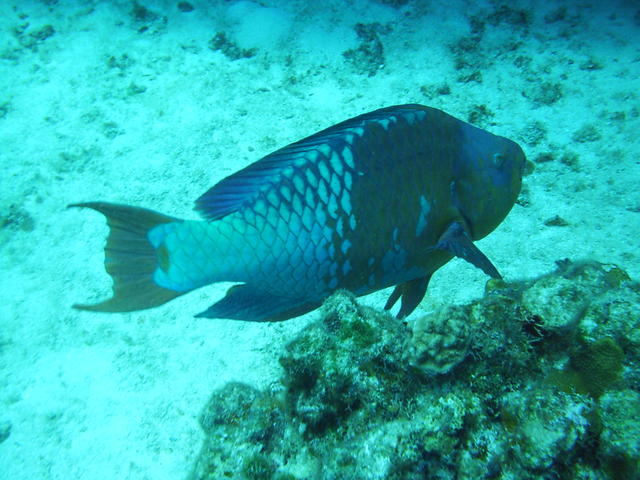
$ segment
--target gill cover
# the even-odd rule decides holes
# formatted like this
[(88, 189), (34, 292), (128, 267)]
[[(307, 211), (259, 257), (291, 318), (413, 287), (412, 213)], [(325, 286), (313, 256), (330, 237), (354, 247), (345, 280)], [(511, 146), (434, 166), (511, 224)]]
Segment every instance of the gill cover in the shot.
[(454, 180), (451, 186), (453, 201), (467, 222), (473, 239), (477, 240), (487, 235), (505, 218), (513, 205), (520, 191), (523, 171), (525, 163), (525, 155), (518, 144), (506, 138), (490, 134), (469, 124), (464, 124), (461, 128), (461, 148), (459, 156), (454, 163)]

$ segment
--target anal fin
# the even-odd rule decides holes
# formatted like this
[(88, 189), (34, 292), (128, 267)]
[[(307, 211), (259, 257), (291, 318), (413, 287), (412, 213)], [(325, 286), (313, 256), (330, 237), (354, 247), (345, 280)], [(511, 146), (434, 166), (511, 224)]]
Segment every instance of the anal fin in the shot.
[(471, 238), (460, 222), (453, 222), (440, 238), (435, 248), (447, 251), (456, 256), (465, 260), (480, 269), (485, 273), (493, 278), (500, 279), (502, 278), (496, 268), (486, 256), (476, 247)]
[(320, 302), (310, 302), (304, 299), (297, 299), (279, 296), (269, 293), (246, 284), (232, 286), (223, 298), (204, 311), (200, 313), (195, 317), (218, 318), (223, 318), (259, 322), (268, 322), (283, 321), (308, 312), (320, 306)]
[(396, 286), (386, 303), (384, 309), (387, 310), (391, 309), (398, 299), (401, 299), (401, 307), (397, 315), (397, 318), (401, 319), (406, 317), (414, 311), (424, 297), (431, 277), (429, 274), (428, 276), (422, 277), (397, 285)]

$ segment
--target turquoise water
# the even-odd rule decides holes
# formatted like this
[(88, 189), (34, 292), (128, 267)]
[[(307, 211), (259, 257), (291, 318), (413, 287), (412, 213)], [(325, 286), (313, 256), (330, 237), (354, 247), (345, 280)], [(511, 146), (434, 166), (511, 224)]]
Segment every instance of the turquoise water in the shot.
[[(534, 279), (555, 270), (560, 260), (589, 260), (617, 265), (633, 279), (640, 278), (638, 243), (640, 231), (639, 51), (640, 5), (637, 1), (587, 3), (386, 1), (344, 2), (72, 2), (1, 2), (0, 85), (0, 262), (2, 274), (0, 293), (0, 478), (187, 478), (218, 435), (200, 417), (212, 394), (244, 381), (257, 398), (291, 381), (298, 334), (307, 339), (322, 314), (317, 312), (280, 324), (255, 324), (191, 317), (223, 294), (228, 285), (209, 286), (157, 309), (128, 314), (90, 314), (71, 310), (72, 303), (105, 299), (111, 291), (102, 252), (107, 229), (99, 215), (64, 209), (68, 203), (99, 200), (143, 206), (183, 218), (196, 218), (191, 203), (217, 181), (282, 146), (342, 120), (389, 104), (414, 103), (429, 105), (521, 143), (531, 163), (517, 204), (500, 228), (478, 244), (509, 282)], [(428, 399), (434, 406), (383, 413), (346, 402), (355, 415), (337, 415), (341, 422), (319, 427), (306, 416), (276, 417), (299, 433), (318, 430), (302, 439), (317, 450), (344, 448), (343, 437), (362, 448), (332, 465), (318, 453), (284, 454), (273, 445), (256, 457), (257, 439), (220, 473), (212, 470), (210, 478), (289, 478), (450, 478), (479, 478), (487, 472), (495, 478), (634, 478), (638, 455), (638, 411), (638, 307), (632, 282), (594, 275), (595, 286), (577, 277), (530, 287), (519, 301), (534, 317), (513, 317), (513, 322), (486, 324), (483, 333), (508, 343), (501, 349), (469, 336), (483, 325), (477, 315), (466, 328), (437, 316), (444, 306), (463, 305), (483, 296), (486, 276), (461, 260), (453, 260), (434, 276), (427, 297), (408, 321), (417, 340), (408, 349), (428, 356), (403, 360), (385, 335), (396, 373), (419, 367), (421, 390), (400, 398)], [(594, 350), (608, 355), (615, 380), (585, 387), (581, 364), (594, 362)], [(370, 328), (377, 320), (366, 320), (343, 337), (352, 366), (363, 360), (351, 343), (371, 346)], [(493, 365), (512, 390), (496, 389), (493, 403), (478, 376)], [(565, 297), (572, 288), (600, 313), (572, 318)], [(365, 384), (359, 395), (371, 395), (378, 371), (369, 364)], [(407, 386), (401, 378), (380, 377), (380, 391)], [(381, 309), (389, 290), (358, 300)], [(412, 450), (404, 468), (390, 452)], [(505, 372), (504, 367), (523, 360), (528, 371)], [(318, 363), (328, 365), (339, 360), (317, 354)], [(370, 453), (376, 465), (357, 470)], [(239, 428), (227, 433), (243, 445)], [(470, 438), (485, 439), (474, 451)], [(409, 335), (399, 324), (399, 342)], [(363, 439), (362, 423), (371, 427)]]

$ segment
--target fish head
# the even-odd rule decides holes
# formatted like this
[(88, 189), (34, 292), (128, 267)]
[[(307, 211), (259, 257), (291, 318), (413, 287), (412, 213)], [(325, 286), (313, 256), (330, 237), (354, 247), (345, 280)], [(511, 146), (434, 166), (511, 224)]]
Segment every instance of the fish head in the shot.
[(494, 135), (466, 123), (462, 130), (462, 146), (459, 157), (454, 161), (454, 179), (452, 183), (453, 202), (467, 222), (473, 239), (476, 240), (484, 237), (496, 228), (511, 210), (520, 192), (526, 159), (523, 149), (515, 142), (503, 137)]

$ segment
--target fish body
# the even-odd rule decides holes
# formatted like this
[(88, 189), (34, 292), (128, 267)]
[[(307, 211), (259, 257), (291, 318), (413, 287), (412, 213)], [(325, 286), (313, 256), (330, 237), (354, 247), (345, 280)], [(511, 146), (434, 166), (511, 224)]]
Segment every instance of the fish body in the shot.
[(336, 289), (347, 289), (360, 296), (396, 284), (385, 308), (389, 309), (401, 298), (400, 318), (410, 314), (424, 296), (431, 274), (456, 255), (498, 278), (498, 271), (473, 243), (494, 230), (512, 208), (520, 189), (525, 155), (515, 142), (480, 129), (436, 109), (419, 105), (399, 105), (370, 112), (340, 123), (287, 146), (220, 181), (196, 201), (196, 209), (205, 220), (181, 220), (136, 207), (99, 202), (75, 204), (101, 211), (106, 217), (111, 230), (107, 241), (105, 267), (114, 279), (114, 297), (96, 305), (76, 305), (81, 309), (97, 311), (132, 311), (156, 306), (197, 288), (220, 281), (238, 282), (224, 297), (198, 316), (260, 321), (284, 320), (314, 309)]

